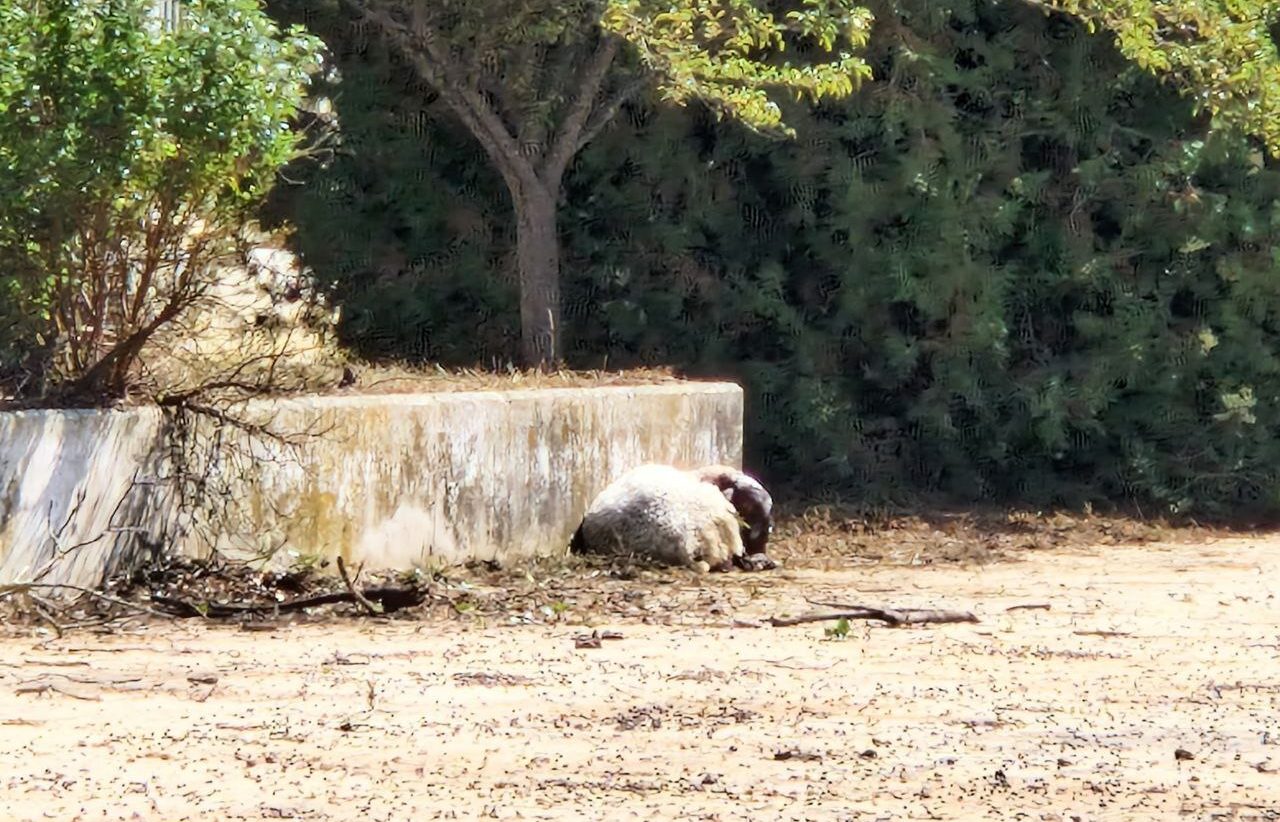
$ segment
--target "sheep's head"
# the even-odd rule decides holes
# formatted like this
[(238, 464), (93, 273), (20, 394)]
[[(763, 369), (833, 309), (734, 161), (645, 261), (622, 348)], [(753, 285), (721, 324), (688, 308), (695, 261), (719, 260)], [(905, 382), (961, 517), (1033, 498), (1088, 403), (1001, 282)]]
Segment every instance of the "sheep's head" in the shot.
[(765, 552), (773, 526), (771, 496), (759, 481), (736, 469), (726, 466), (716, 465), (702, 468), (697, 472), (700, 480), (711, 483), (719, 488), (735, 508), (742, 523), (741, 535), (746, 554), (761, 554)]

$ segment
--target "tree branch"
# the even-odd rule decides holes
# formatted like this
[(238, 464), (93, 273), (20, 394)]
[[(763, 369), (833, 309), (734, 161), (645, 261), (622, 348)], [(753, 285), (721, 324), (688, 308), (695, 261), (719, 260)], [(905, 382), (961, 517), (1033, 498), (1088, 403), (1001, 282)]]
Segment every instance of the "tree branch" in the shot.
[(105, 594), (89, 588), (68, 584), (42, 583), (27, 582), (0, 585), (0, 599), (19, 593), (24, 593), (34, 590), (59, 591), (70, 591), (141, 613), (164, 617), (168, 615), (145, 606)]
[[(342, 556), (337, 556), (337, 566), (342, 579), (348, 590), (356, 601), (371, 615), (377, 615), (382, 613), (382, 607), (373, 603), (356, 588), (346, 568), (345, 562)], [(358, 568), (357, 577), (359, 572)]]
[(290, 613), (327, 605), (343, 603), (358, 603), (357, 596), (379, 609), (376, 613), (389, 613), (421, 604), (428, 597), (429, 591), (413, 586), (380, 586), (365, 588), (357, 594), (352, 590), (313, 595), (283, 602), (247, 603), (223, 603), (195, 600), (190, 601), (155, 593), (149, 599), (165, 611), (150, 611), (162, 616), (175, 616), (185, 618), (198, 617), (212, 619), (256, 615), (272, 615)]
[(419, 19), (417, 32), (396, 20), (386, 10), (375, 10), (361, 0), (343, 0), (346, 6), (377, 27), (411, 64), (420, 78), (435, 89), (486, 150), (513, 192), (539, 183), (537, 173), (521, 154), (516, 140), (497, 113), (476, 88), (457, 75), (460, 69), (441, 46), (437, 34), (426, 19)]
[(543, 166), (540, 176), (546, 186), (558, 189), (559, 183), (569, 162), (580, 148), (580, 139), (604, 80), (616, 57), (620, 44), (618, 38), (602, 31), (595, 51), (582, 73), (582, 79), (575, 97), (566, 115)]
[(647, 84), (649, 78), (642, 76), (632, 80), (616, 92), (610, 100), (593, 114), (579, 138), (577, 147), (575, 151), (580, 151), (613, 121), (624, 104), (636, 96)]
[(770, 624), (775, 627), (784, 627), (820, 621), (849, 620), (859, 619), (880, 621), (892, 626), (920, 624), (975, 623), (980, 620), (971, 612), (911, 608), (905, 609), (880, 608), (851, 604), (824, 602), (816, 602), (812, 604), (840, 610), (813, 612), (796, 616), (776, 616), (769, 619)]
[(546, 49), (541, 44), (530, 42), (521, 45), (515, 50), (502, 76), (485, 78), (482, 82), (482, 88), (497, 104), (499, 114), (505, 117), (513, 130), (518, 145), (524, 152), (530, 140), (529, 127), (531, 119), (530, 114), (534, 107), (529, 105), (528, 99), (519, 93), (516, 82), (509, 78), (528, 78), (536, 72)]
[[(531, 88), (531, 92), (550, 106), (564, 95), (566, 88), (570, 86), (577, 73), (574, 69), (588, 56), (584, 44), (560, 42), (545, 54)], [(538, 141), (542, 146), (544, 157), (547, 149), (547, 117), (543, 117), (539, 123)]]

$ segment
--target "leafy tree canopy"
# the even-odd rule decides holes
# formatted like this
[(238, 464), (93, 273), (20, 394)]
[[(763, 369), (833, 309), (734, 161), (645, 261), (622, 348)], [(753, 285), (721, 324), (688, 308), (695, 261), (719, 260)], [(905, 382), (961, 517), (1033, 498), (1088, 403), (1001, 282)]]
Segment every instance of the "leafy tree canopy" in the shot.
[[(1280, 288), (1275, 261), (1280, 242), (1280, 168), (1227, 128), (1212, 135), (1162, 71), (1139, 67), (1109, 34), (1088, 35), (1079, 18), (1020, 0), (864, 0), (875, 21), (862, 55), (875, 79), (844, 100), (782, 108), (799, 139), (773, 142), (696, 104), (682, 108), (637, 102), (586, 147), (566, 175), (561, 206), (568, 361), (583, 368), (668, 362), (692, 374), (738, 378), (747, 390), (747, 460), (774, 482), (825, 490), (844, 485), (860, 498), (902, 499), (921, 491), (1040, 504), (1137, 499), (1146, 511), (1280, 511)], [(342, 55), (345, 92), (337, 100), (347, 150), (293, 195), (302, 251), (343, 304), (345, 338), (369, 354), (473, 364), (507, 356), (518, 321), (513, 290), (501, 277), (516, 241), (505, 189), (466, 130), (453, 118), (429, 116), (437, 98), (382, 64), (384, 52), (351, 48)]]
[(700, 100), (756, 129), (786, 133), (778, 104), (769, 95), (784, 91), (814, 100), (848, 95), (871, 72), (856, 52), (865, 44), (872, 16), (852, 0), (799, 0), (771, 5), (753, 0), (341, 0), (362, 29), (383, 40), (411, 66), (418, 80), (433, 90), (480, 143), (507, 185), (516, 216), (523, 359), (531, 365), (559, 362), (561, 306), (557, 209), (564, 175), (574, 157), (614, 119), (624, 104), (646, 86), (655, 85), (668, 101)]
[(1101, 26), (1114, 32), (1120, 52), (1141, 67), (1163, 77), (1193, 99), (1198, 109), (1212, 114), (1216, 123), (1262, 139), (1270, 151), (1280, 157), (1280, 53), (1276, 42), (1280, 31), (1280, 4), (1270, 0), (1048, 0), (1047, 7), (1060, 9), (1083, 19), (1091, 28)]
[[(662, 99), (681, 105), (696, 98), (758, 130), (793, 135), (794, 131), (783, 123), (779, 106), (769, 98), (769, 90), (781, 88), (814, 102), (829, 97), (843, 97), (853, 92), (860, 81), (870, 78), (870, 68), (858, 52), (865, 46), (872, 20), (870, 11), (839, 0), (806, 0), (801, 7), (778, 17), (752, 0), (687, 0), (659, 2), (652, 0), (613, 0), (606, 5), (601, 21), (603, 27), (624, 37), (637, 51), (641, 64), (657, 78)], [(788, 44), (798, 38), (801, 51), (819, 50), (835, 58), (819, 63), (797, 63), (787, 58)]]

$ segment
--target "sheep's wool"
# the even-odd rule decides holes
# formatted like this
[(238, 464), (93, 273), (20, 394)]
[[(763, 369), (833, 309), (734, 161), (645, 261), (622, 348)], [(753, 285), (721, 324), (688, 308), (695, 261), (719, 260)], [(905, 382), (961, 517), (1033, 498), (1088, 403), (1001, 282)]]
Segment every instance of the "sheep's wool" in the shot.
[(582, 523), (582, 535), (589, 550), (599, 553), (636, 556), (671, 565), (691, 566), (701, 561), (714, 568), (723, 567), (744, 553), (736, 510), (723, 493), (713, 485), (700, 481), (697, 475), (668, 466), (651, 464), (638, 467), (618, 478), (594, 499)]

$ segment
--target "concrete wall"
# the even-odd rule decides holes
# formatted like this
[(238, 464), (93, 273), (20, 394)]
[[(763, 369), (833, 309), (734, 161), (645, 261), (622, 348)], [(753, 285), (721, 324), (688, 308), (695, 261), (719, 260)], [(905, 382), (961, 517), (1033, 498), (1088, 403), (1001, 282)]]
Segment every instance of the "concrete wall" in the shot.
[[(0, 583), (42, 577), (43, 581), (92, 584), (154, 545), (200, 557), (215, 549), (238, 557), (269, 556), (282, 565), (301, 557), (338, 556), (371, 568), (403, 568), (476, 559), (500, 559), (563, 551), (589, 501), (616, 475), (642, 462), (655, 461), (687, 466), (718, 462), (741, 465), (743, 396), (739, 386), (720, 382), (407, 395), (314, 397), (249, 404), (236, 414), (285, 437), (253, 436), (202, 417), (186, 430), (197, 434), (174, 450), (170, 427), (157, 409), (0, 413)], [(188, 501), (194, 490), (204, 491), (199, 506)]]

